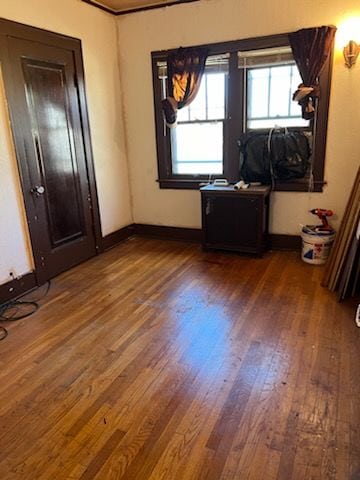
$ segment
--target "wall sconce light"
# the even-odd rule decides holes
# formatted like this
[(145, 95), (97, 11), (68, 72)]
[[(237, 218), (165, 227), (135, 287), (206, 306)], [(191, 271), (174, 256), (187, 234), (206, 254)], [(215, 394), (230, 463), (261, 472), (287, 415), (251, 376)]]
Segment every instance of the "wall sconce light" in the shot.
[(336, 35), (336, 42), (338, 54), (342, 52), (345, 60), (345, 64), (347, 68), (351, 69), (355, 64), (359, 55), (360, 51), (360, 14), (356, 14), (354, 15), (349, 12), (350, 16), (345, 17), (337, 26), (338, 28)]
[(350, 40), (347, 45), (343, 48), (343, 53), (345, 61), (345, 65), (349, 68), (351, 68), (356, 62), (358, 56), (360, 52), (360, 45), (358, 45), (355, 41), (351, 40)]

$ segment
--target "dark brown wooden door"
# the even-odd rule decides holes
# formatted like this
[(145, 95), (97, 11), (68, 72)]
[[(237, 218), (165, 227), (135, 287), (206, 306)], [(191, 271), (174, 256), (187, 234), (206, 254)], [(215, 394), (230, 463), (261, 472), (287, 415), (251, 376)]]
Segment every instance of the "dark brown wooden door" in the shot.
[(23, 188), (38, 281), (44, 281), (96, 254), (91, 198), (84, 142), (76, 68), (73, 51), (64, 48), (60, 48), (22, 39), (8, 38), (8, 56), (11, 61), (12, 82), (10, 100), (11, 104), (13, 127), (15, 132), (17, 153), (20, 158)]

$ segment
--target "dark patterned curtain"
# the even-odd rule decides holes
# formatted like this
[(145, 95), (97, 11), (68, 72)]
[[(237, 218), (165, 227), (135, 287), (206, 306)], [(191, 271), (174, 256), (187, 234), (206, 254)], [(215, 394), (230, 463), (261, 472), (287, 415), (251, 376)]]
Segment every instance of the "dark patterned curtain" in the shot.
[(180, 48), (174, 53), (169, 55), (167, 61), (167, 73), (168, 97), (162, 101), (162, 107), (166, 122), (169, 127), (176, 126), (177, 114), (177, 110), (189, 105), (195, 98), (200, 87), (202, 76), (204, 72), (206, 59), (208, 54), (208, 50), (203, 48)]
[(331, 52), (336, 31), (336, 27), (330, 26), (323, 26), (316, 28), (308, 28), (289, 34), (289, 39), (295, 61), (298, 67), (303, 83), (299, 85), (297, 90), (293, 96), (293, 100), (298, 101), (302, 109), (302, 115), (304, 119), (310, 119), (314, 118), (316, 99), (320, 96), (318, 80), (325, 63)]

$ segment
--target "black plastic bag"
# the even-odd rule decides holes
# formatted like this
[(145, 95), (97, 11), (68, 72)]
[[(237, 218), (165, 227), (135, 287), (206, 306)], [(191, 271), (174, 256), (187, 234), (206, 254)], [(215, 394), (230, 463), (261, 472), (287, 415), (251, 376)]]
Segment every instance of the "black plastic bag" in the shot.
[(311, 153), (308, 140), (304, 133), (300, 131), (291, 131), (283, 133), (277, 132), (269, 133), (270, 159), (272, 164), (274, 177), (279, 180), (288, 180), (298, 178), (303, 178), (306, 174), (310, 165), (310, 157)]
[(263, 184), (270, 184), (275, 180), (283, 181), (298, 178), (303, 178), (309, 169), (311, 152), (308, 139), (303, 131), (283, 131), (273, 130), (268, 133), (247, 133), (242, 135), (239, 141), (240, 151), (240, 177), (246, 182), (260, 182)]
[(240, 178), (244, 180), (246, 183), (257, 182), (267, 185), (271, 184), (272, 180), (270, 165), (268, 146), (267, 144), (268, 138), (268, 134), (252, 134), (247, 133), (242, 135), (238, 142), (240, 149)]

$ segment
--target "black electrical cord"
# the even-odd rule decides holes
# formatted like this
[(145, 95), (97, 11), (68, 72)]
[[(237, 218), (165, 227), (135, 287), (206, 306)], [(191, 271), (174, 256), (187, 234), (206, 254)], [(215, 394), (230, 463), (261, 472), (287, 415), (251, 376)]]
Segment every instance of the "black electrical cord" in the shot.
[(5, 339), (8, 335), (8, 333), (7, 329), (1, 326), (0, 327), (0, 341)]
[(34, 313), (38, 310), (39, 306), (36, 302), (26, 301), (14, 300), (0, 307), (0, 321), (6, 322), (17, 321), (26, 318)]
[[(0, 322), (13, 322), (21, 320), (26, 318), (34, 314), (39, 308), (38, 302), (48, 294), (51, 284), (48, 280), (46, 289), (43, 295), (36, 299), (20, 300), (24, 297), (28, 295), (32, 292), (39, 289), (41, 287), (37, 287), (29, 292), (15, 299), (0, 305)], [(5, 339), (8, 336), (8, 332), (6, 328), (0, 325), (0, 341)]]

